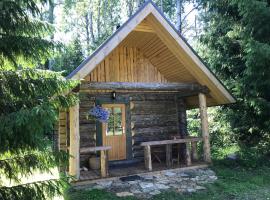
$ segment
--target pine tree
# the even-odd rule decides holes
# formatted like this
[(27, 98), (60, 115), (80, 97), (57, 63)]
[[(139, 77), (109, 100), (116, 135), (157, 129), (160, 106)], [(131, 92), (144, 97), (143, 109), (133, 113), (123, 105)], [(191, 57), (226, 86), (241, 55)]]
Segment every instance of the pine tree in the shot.
[[(39, 16), (40, 12), (38, 5), (35, 0), (23, 0), (9, 1), (5, 0), (0, 3), (0, 46), (0, 66), (4, 66), (7, 61), (11, 62), (13, 65), (18, 66), (19, 64), (19, 60), (24, 60), (36, 63), (41, 62), (43, 58), (49, 55), (50, 51), (54, 48), (54, 43), (49, 40), (49, 34), (52, 33), (53, 29), (48, 23), (39, 20), (36, 16)], [(40, 0), (39, 3), (40, 5), (45, 4), (48, 0)]]
[[(64, 152), (57, 151), (52, 146), (51, 135), (58, 116), (59, 110), (63, 108), (67, 108), (72, 105), (77, 101), (77, 97), (71, 91), (77, 84), (77, 82), (65, 80), (59, 73), (35, 69), (28, 69), (22, 65), (21, 59), (34, 61), (39, 60), (50, 52), (54, 44), (43, 37), (49, 26), (33, 18), (39, 15), (39, 10), (35, 0), (18, 0), (14, 1), (2, 1), (0, 4), (1, 9), (0, 16), (0, 58), (1, 62), (0, 81), (0, 173), (0, 199), (11, 200), (17, 199), (26, 200), (36, 200), (49, 199), (56, 195), (60, 195), (63, 191), (64, 186), (68, 183), (68, 177), (64, 175), (57, 179), (41, 181), (34, 180), (30, 183), (21, 183), (21, 177), (30, 178), (37, 170), (40, 172), (49, 172), (54, 168), (67, 165), (68, 155)], [(47, 3), (44, 0), (39, 3)], [(17, 67), (22, 66), (23, 70)]]
[(53, 65), (52, 70), (55, 71), (63, 71), (63, 75), (66, 76), (70, 74), (73, 70), (81, 64), (84, 59), (84, 57), (82, 47), (79, 39), (74, 39), (69, 45), (65, 46), (59, 54), (59, 55), (55, 57), (55, 62)]
[(205, 33), (201, 40), (204, 47), (202, 50), (202, 56), (207, 60), (211, 67), (222, 81), (226, 84), (237, 98), (237, 103), (229, 107), (224, 107), (222, 112), (226, 114), (237, 137), (240, 144), (252, 146), (257, 146), (265, 150), (269, 151), (270, 119), (270, 97), (269, 93), (270, 83), (270, 69), (269, 65), (270, 61), (270, 2), (265, 0), (234, 0), (216, 1), (207, 1), (207, 11), (204, 16), (205, 28)]

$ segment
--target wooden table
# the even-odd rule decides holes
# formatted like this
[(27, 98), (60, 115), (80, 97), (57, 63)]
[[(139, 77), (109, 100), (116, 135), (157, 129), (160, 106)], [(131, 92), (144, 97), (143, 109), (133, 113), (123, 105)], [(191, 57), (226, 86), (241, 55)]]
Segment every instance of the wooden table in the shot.
[(109, 175), (108, 170), (108, 150), (109, 150), (113, 147), (109, 146), (98, 146), (94, 147), (90, 147), (82, 148), (80, 149), (80, 153), (84, 153), (95, 152), (100, 151), (100, 163), (101, 177), (103, 178), (108, 176)]
[[(144, 147), (144, 152), (145, 168), (150, 171), (152, 171), (151, 149), (151, 145), (152, 146), (166, 145), (166, 163), (167, 167), (171, 167), (172, 163), (171, 164), (172, 152), (172, 144), (191, 143), (192, 153), (192, 157), (193, 159), (197, 158), (197, 149), (196, 151), (197, 143), (198, 141), (202, 141), (204, 139), (197, 137), (190, 137), (188, 138), (180, 139), (164, 140), (158, 141), (154, 141), (142, 142), (140, 145)], [(191, 165), (191, 159), (190, 152), (189, 148), (186, 148), (186, 163), (188, 166)]]

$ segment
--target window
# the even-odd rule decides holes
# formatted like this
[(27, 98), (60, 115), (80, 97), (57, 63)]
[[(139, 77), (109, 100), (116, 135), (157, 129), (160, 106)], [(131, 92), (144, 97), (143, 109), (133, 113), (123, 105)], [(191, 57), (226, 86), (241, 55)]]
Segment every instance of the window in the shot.
[(110, 113), (110, 115), (108, 121), (106, 125), (106, 136), (114, 136), (121, 135), (125, 133), (124, 127), (124, 123), (123, 120), (125, 119), (124, 116), (124, 108), (121, 104), (121, 106), (117, 105), (104, 105), (104, 107), (108, 109)]

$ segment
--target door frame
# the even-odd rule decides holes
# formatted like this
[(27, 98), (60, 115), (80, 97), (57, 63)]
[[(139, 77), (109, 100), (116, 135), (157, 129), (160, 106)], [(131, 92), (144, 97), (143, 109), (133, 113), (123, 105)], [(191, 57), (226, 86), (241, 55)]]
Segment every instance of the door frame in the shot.
[[(131, 125), (131, 121), (130, 106), (130, 102), (129, 97), (118, 96), (116, 99), (112, 99), (111, 96), (106, 96), (104, 97), (97, 97), (95, 103), (96, 105), (109, 104), (124, 104), (125, 106), (126, 125), (125, 129), (126, 137), (126, 160), (131, 160), (132, 158), (132, 144)], [(96, 124), (96, 144), (97, 146), (101, 146), (103, 142), (102, 135), (102, 123), (97, 121)]]

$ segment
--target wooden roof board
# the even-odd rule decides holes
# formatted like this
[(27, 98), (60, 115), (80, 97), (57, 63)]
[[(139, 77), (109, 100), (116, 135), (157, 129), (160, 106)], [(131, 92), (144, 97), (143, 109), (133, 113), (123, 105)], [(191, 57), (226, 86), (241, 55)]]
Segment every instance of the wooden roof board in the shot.
[(148, 1), (125, 23), (106, 41), (89, 57), (77, 68), (66, 78), (78, 79), (82, 79), (88, 74), (114, 49), (144, 20), (147, 18), (147, 24), (150, 24), (153, 29), (157, 34), (158, 37), (179, 60), (184, 64), (187, 69), (196, 79), (200, 84), (205, 85), (209, 88), (211, 92), (211, 96), (216, 100), (216, 104), (221, 104), (234, 103), (235, 99), (234, 98), (225, 87), (210, 70), (192, 48), (186, 41), (177, 31), (174, 27), (166, 18), (152, 1)]

